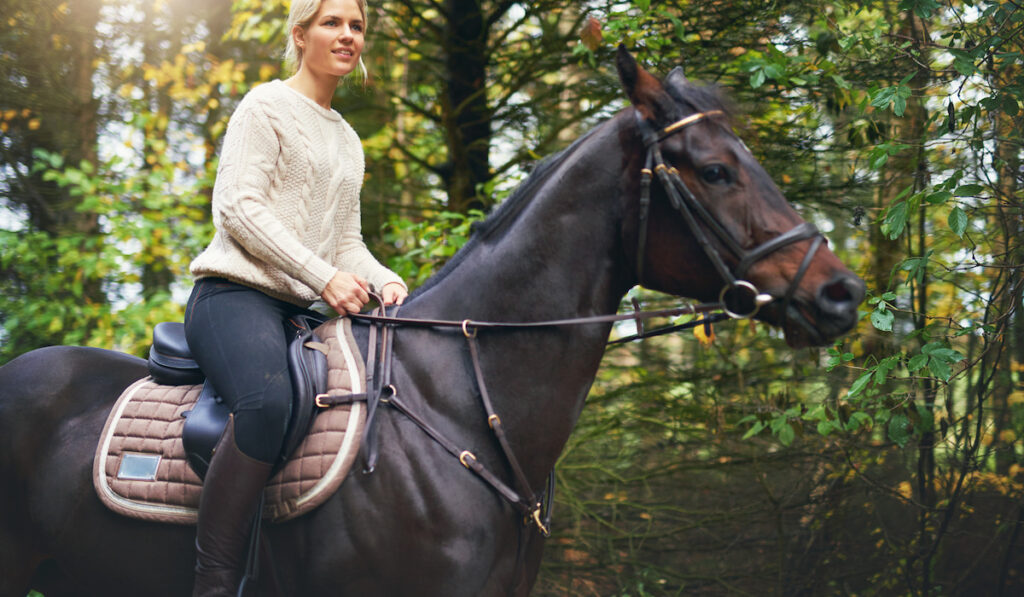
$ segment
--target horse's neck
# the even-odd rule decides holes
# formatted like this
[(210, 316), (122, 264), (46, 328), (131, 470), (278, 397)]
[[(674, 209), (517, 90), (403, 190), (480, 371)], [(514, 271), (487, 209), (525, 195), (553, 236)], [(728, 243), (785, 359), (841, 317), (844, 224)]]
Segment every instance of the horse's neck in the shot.
[(461, 256), (461, 263), (415, 302), (427, 309), (435, 316), (460, 319), (528, 321), (574, 317), (614, 311), (624, 291), (622, 273), (618, 271), (621, 165), (617, 120), (604, 124), (551, 171), (543, 182), (508, 221), (467, 246), (469, 254)]
[[(439, 318), (509, 321), (533, 321), (583, 317), (614, 312), (626, 287), (620, 248), (622, 151), (615, 120), (602, 126), (551, 171), (536, 193), (502, 229), (490, 230), (469, 248), (471, 252), (441, 281), (411, 303), (408, 311)], [(482, 365), (488, 387), (516, 450), (531, 478), (543, 477), (561, 451), (570, 434), (603, 355), (610, 324), (564, 326), (540, 331), (481, 332)]]

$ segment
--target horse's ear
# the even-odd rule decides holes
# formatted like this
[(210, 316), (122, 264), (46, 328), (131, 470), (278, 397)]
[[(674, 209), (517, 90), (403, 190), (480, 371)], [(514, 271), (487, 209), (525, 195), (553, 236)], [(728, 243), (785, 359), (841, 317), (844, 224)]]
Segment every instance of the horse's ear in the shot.
[(680, 87), (686, 85), (688, 82), (686, 78), (682, 67), (678, 67), (673, 68), (664, 81), (664, 85), (666, 86)]
[(658, 79), (641, 67), (629, 51), (625, 49), (624, 45), (620, 44), (617, 51), (616, 65), (621, 83), (633, 106), (648, 120), (656, 121), (664, 116), (664, 105), (667, 98)]

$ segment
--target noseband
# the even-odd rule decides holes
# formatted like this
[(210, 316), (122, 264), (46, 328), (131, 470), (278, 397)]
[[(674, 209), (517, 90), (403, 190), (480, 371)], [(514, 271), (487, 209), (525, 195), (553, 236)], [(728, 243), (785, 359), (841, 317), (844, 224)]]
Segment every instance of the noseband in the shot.
[[(650, 186), (655, 173), (666, 192), (672, 207), (682, 215), (693, 235), (726, 284), (720, 292), (719, 299), (726, 314), (737, 319), (753, 317), (762, 306), (775, 300), (771, 295), (760, 293), (754, 284), (744, 279), (749, 268), (755, 263), (781, 248), (793, 243), (808, 239), (813, 239), (784, 296), (783, 315), (787, 316), (792, 298), (824, 238), (813, 224), (805, 222), (774, 238), (751, 249), (744, 249), (697, 198), (682, 179), (677, 169), (666, 165), (659, 146), (661, 141), (706, 118), (724, 114), (720, 109), (690, 115), (660, 130), (655, 129), (635, 110), (638, 127), (647, 151), (645, 165), (641, 172), (641, 188), (637, 259), (637, 280), (642, 283), (650, 200)], [(735, 272), (730, 271), (716, 246), (711, 243), (705, 228), (711, 231), (738, 261)]]

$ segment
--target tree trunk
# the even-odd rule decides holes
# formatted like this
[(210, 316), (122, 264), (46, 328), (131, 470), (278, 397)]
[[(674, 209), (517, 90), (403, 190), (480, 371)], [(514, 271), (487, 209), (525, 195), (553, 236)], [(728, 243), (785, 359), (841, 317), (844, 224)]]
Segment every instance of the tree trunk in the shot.
[(448, 162), (441, 172), (448, 195), (448, 209), (465, 214), (469, 209), (483, 207), (477, 195), (477, 186), (490, 179), (489, 160), (492, 115), (487, 96), (487, 83), (489, 20), (494, 17), (485, 13), (480, 0), (445, 0), (447, 17), (444, 47), (445, 54), (442, 108), (448, 155)]

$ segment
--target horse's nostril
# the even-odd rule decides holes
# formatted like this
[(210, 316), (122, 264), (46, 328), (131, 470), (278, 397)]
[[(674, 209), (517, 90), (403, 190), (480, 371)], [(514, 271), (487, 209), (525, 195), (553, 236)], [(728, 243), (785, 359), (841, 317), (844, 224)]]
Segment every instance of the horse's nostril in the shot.
[(841, 282), (834, 282), (825, 286), (823, 290), (823, 296), (833, 302), (846, 302), (852, 299), (852, 296), (847, 287), (846, 284), (840, 281)]
[(823, 305), (828, 305), (833, 309), (846, 309), (855, 308), (863, 299), (865, 291), (865, 285), (858, 277), (850, 275), (839, 275), (829, 283), (824, 285), (820, 293), (820, 300)]

